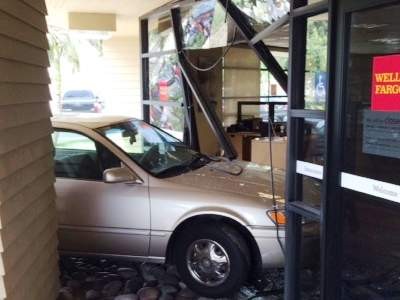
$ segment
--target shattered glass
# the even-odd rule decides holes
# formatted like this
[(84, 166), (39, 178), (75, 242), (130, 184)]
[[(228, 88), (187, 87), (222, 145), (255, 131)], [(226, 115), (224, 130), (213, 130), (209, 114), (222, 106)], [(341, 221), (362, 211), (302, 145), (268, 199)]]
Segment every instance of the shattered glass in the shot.
[(226, 18), (226, 13), (223, 7), (215, 0), (207, 0), (198, 2), (182, 13), (183, 17), (182, 20), (183, 38), (184, 48), (189, 49), (204, 49), (222, 47), (226, 46), (228, 43), (228, 22)]
[(290, 1), (286, 0), (233, 0), (233, 4), (234, 2), (242, 12), (246, 15), (250, 22), (257, 31), (259, 31), (267, 27), (282, 17), (289, 13), (290, 9)]

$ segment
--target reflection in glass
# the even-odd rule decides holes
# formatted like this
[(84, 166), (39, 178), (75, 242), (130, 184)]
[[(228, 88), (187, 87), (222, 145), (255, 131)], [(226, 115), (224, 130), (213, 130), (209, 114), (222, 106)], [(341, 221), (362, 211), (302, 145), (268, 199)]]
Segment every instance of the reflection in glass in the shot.
[(304, 218), (302, 222), (301, 251), (300, 287), (301, 300), (320, 300), (320, 282), (321, 278), (320, 261), (320, 223)]
[(316, 164), (323, 165), (324, 163), (324, 150), (325, 128), (325, 121), (318, 119), (305, 119), (304, 126), (304, 134), (305, 132), (304, 140), (304, 161)]
[(327, 94), (327, 55), (328, 51), (327, 46), (328, 40), (328, 13), (319, 15), (308, 18), (307, 23), (307, 36), (306, 59), (305, 88), (305, 109), (309, 109), (324, 110)]
[(168, 15), (149, 19), (149, 52), (159, 52), (164, 51), (171, 50), (175, 49), (175, 42), (172, 28), (172, 24), (171, 17)]
[(202, 49), (220, 47), (226, 46), (228, 41), (228, 24), (225, 19), (226, 13), (222, 6), (215, 0), (207, 0), (205, 1), (198, 2), (191, 7), (189, 11), (183, 13), (183, 18), (182, 22), (184, 37), (184, 47), (192, 49)]
[(275, 105), (274, 122), (287, 122), (287, 117), (288, 113), (287, 109), (287, 105)]
[(321, 193), (322, 183), (320, 180), (306, 176), (303, 176), (303, 202), (310, 206), (314, 207), (315, 208), (320, 208), (321, 204)]
[(150, 123), (162, 129), (180, 140), (183, 140), (184, 122), (184, 115), (182, 107), (178, 106), (172, 106), (150, 105)]
[(150, 63), (149, 67), (150, 75), (150, 92), (151, 100), (168, 102), (166, 101), (173, 101), (182, 102), (184, 93), (183, 94), (183, 89), (181, 73), (180, 69), (178, 65), (178, 60), (177, 55), (173, 54), (174, 55), (168, 55), (153, 57), (150, 58)]
[[(400, 185), (400, 152), (399, 133), (400, 111), (384, 112), (376, 111), (371, 108), (371, 87), (374, 57), (399, 53), (400, 4), (393, 6), (385, 6), (353, 13), (351, 17), (351, 32), (349, 60), (347, 76), (346, 111), (346, 133), (344, 141), (344, 172), (367, 178)], [(343, 246), (342, 299), (397, 299), (400, 294), (400, 267), (399, 263), (400, 243), (399, 233), (400, 227), (400, 207), (398, 203), (365, 194), (343, 189)], [(376, 183), (372, 188), (392, 196), (395, 190), (388, 190)]]
[(232, 0), (239, 8), (248, 18), (250, 22), (254, 27), (258, 31), (263, 29), (290, 12), (290, 1), (286, 0)]
[[(279, 47), (288, 49), (289, 47), (289, 24), (287, 24), (277, 29), (266, 38), (262, 41), (268, 46), (275, 47)], [(287, 70), (287, 67), (282, 67), (286, 70)]]

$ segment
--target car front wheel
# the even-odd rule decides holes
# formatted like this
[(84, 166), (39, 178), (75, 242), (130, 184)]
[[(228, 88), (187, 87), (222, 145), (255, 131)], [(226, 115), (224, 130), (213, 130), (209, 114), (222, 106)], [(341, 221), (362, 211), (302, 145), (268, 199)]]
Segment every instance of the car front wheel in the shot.
[(200, 295), (214, 298), (226, 296), (230, 296), (240, 288), (248, 276), (249, 268), (249, 251), (245, 241), (236, 231), (231, 228), (224, 225), (218, 225), (202, 224), (195, 227), (197, 228), (187, 228), (178, 238), (174, 251), (177, 268), (180, 275), (189, 288)]

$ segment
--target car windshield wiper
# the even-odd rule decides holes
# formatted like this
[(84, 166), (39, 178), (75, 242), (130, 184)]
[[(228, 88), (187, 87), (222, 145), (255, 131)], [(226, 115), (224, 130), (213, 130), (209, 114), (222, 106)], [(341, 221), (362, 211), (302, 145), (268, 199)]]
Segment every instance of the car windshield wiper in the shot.
[(191, 169), (188, 165), (182, 164), (184, 165), (175, 165), (167, 168), (157, 173), (157, 176), (160, 177), (166, 177), (170, 176), (179, 175), (186, 172), (191, 171)]
[(198, 153), (187, 165), (190, 169), (201, 167), (209, 163), (211, 160), (207, 155), (199, 154)]

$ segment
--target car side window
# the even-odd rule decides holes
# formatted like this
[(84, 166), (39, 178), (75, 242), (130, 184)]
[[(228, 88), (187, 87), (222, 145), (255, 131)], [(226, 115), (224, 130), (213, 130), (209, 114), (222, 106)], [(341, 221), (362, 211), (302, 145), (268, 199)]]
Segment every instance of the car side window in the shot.
[(121, 160), (106, 147), (101, 144), (97, 144), (98, 154), (101, 167), (103, 171), (112, 168), (117, 168), (122, 166), (122, 164)]
[(55, 150), (54, 156), (55, 162), (55, 173), (57, 177), (93, 180), (102, 180), (102, 175), (103, 171), (99, 161), (99, 157), (95, 141), (80, 133), (69, 131), (60, 131), (56, 130), (53, 134), (52, 137)]

